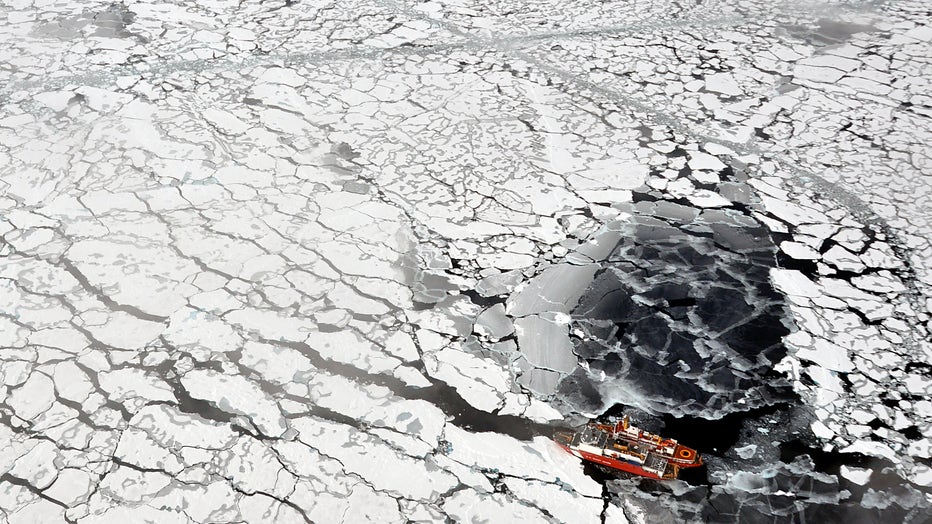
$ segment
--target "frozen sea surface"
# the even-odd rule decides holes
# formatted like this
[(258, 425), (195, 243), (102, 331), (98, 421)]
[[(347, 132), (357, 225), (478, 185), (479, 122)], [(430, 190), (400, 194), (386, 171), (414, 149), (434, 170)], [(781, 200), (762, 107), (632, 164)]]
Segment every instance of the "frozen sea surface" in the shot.
[[(499, 1), (455, 0), (43, 2), (10, 0), (0, 3), (0, 523), (249, 522), (929, 522), (932, 504), (932, 14), (927, 1)], [(550, 441), (552, 432), (604, 414), (633, 414), (641, 425), (700, 449), (707, 465), (671, 483), (612, 477), (581, 464)]]

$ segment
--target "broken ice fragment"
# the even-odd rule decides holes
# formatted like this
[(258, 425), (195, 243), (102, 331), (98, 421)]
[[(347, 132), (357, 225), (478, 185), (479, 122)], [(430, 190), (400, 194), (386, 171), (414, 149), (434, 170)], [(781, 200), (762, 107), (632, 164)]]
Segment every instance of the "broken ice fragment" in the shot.
[(577, 360), (572, 350), (573, 345), (569, 338), (567, 326), (558, 324), (535, 315), (516, 319), (515, 324), (519, 349), (529, 362), (535, 366), (557, 372), (568, 373), (572, 372), (577, 366)]
[(752, 458), (756, 454), (757, 450), (757, 445), (753, 444), (749, 444), (739, 448), (735, 448), (735, 452), (737, 453), (739, 457), (746, 460)]
[(560, 264), (546, 269), (518, 292), (512, 295), (507, 302), (507, 313), (515, 318), (527, 315), (551, 311), (568, 313), (579, 299), (595, 272), (599, 269), (599, 265), (590, 263), (583, 265)]
[(840, 472), (841, 476), (854, 483), (862, 486), (866, 484), (870, 478), (873, 472), (871, 469), (865, 469), (847, 466), (843, 464), (840, 468)]
[(743, 94), (743, 92), (731, 74), (727, 73), (717, 73), (705, 76), (705, 86), (706, 90), (724, 94), (730, 96), (735, 96)]
[(505, 337), (514, 332), (514, 326), (509, 318), (505, 315), (505, 306), (502, 304), (496, 304), (480, 313), (476, 320), (475, 327), (476, 332), (494, 339), (500, 339)]
[(796, 355), (798, 358), (812, 362), (818, 365), (834, 371), (843, 372), (848, 372), (853, 371), (855, 367), (846, 349), (822, 338), (815, 338), (813, 347), (802, 347), (797, 350)]

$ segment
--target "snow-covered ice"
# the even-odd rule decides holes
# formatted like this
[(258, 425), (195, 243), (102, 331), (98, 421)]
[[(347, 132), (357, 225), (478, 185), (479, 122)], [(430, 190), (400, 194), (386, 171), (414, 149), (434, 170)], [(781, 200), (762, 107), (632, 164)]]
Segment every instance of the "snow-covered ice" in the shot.
[[(821, 3), (651, 0), (588, 2), (353, 0), (347, 2), (133, 3), (14, 0), (0, 6), (0, 522), (354, 522), (471, 521), (596, 522), (824, 520), (922, 522), (932, 506), (932, 330), (932, 181), (931, 13), (920, 0)], [(659, 484), (603, 477), (551, 442), (552, 430), (622, 409), (703, 452), (707, 466), (694, 478)]]

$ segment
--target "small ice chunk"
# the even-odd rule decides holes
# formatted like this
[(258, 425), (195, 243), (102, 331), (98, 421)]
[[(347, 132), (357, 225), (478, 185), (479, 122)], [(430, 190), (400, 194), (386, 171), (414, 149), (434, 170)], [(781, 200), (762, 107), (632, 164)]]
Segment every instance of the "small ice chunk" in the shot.
[(576, 304), (597, 270), (601, 267), (597, 264), (574, 265), (568, 264), (561, 264), (549, 268), (544, 271), (518, 292), (512, 295), (507, 302), (507, 311), (509, 315), (517, 317), (549, 311), (554, 311), (568, 313)]
[(19, 418), (30, 420), (45, 412), (54, 404), (54, 382), (43, 373), (33, 372), (25, 383), (20, 387), (14, 390), (6, 399), (6, 403)]
[(559, 373), (545, 369), (535, 368), (531, 368), (518, 377), (517, 382), (522, 386), (531, 391), (543, 396), (547, 396), (551, 395), (555, 392), (561, 377)]
[(69, 505), (81, 500), (88, 494), (92, 485), (92, 480), (90, 476), (86, 471), (70, 468), (66, 468), (59, 473), (54, 483), (42, 493), (46, 496)]
[(704, 208), (725, 207), (729, 206), (732, 204), (729, 200), (714, 192), (708, 190), (700, 189), (694, 192), (693, 194), (687, 195), (687, 199), (696, 206)]
[(927, 466), (921, 465), (914, 468), (912, 476), (912, 481), (921, 486), (932, 486), (932, 468)]
[(858, 68), (862, 63), (858, 60), (841, 57), (842, 56), (825, 54), (812, 57), (801, 60), (796, 64), (817, 67), (823, 67), (832, 68), (844, 72), (850, 72)]
[(697, 170), (692, 172), (691, 176), (698, 182), (702, 184), (717, 184), (721, 181), (718, 175), (714, 172), (703, 170)]
[(546, 403), (532, 397), (530, 401), (530, 404), (524, 412), (524, 416), (535, 422), (545, 423), (556, 420), (562, 420), (563, 416), (560, 412)]
[(864, 469), (846, 466), (845, 464), (840, 467), (840, 472), (842, 477), (858, 485), (862, 486), (867, 483), (873, 472), (871, 469)]
[(58, 458), (57, 447), (52, 442), (41, 441), (27, 453), (16, 460), (9, 472), (15, 477), (26, 480), (29, 484), (39, 489), (43, 489), (49, 486), (56, 478), (58, 474), (55, 463)]
[(385, 342), (385, 350), (406, 362), (410, 362), (419, 360), (419, 354), (414, 341), (410, 335), (401, 331), (395, 331)]
[(846, 349), (833, 343), (821, 338), (816, 338), (814, 342), (814, 347), (799, 348), (796, 353), (796, 357), (816, 364), (834, 371), (843, 372), (849, 372), (854, 371), (855, 367), (849, 356)]
[(713, 142), (706, 142), (703, 147), (707, 152), (713, 155), (731, 155), (735, 156), (736, 152), (732, 149), (721, 144)]
[(874, 419), (875, 415), (869, 412), (865, 411), (861, 409), (855, 409), (850, 412), (850, 416), (856, 421), (861, 424), (866, 424)]
[(265, 70), (258, 78), (259, 82), (274, 84), (280, 84), (292, 87), (300, 87), (306, 83), (306, 79), (299, 74), (295, 70), (288, 68), (276, 67), (272, 67)]
[(844, 394), (844, 387), (842, 382), (838, 377), (837, 373), (825, 368), (816, 366), (811, 366), (806, 368), (807, 375), (818, 385), (830, 391), (840, 394)]
[(815, 420), (810, 426), (814, 434), (818, 437), (824, 439), (830, 439), (834, 437), (835, 433), (819, 420)]
[(250, 126), (229, 112), (218, 109), (214, 107), (210, 107), (203, 112), (203, 117), (222, 132), (233, 135), (237, 135), (247, 132)]
[(716, 157), (707, 153), (697, 152), (692, 152), (689, 154), (690, 158), (688, 163), (689, 167), (694, 170), (703, 170), (720, 171), (728, 167)]
[(730, 96), (737, 96), (743, 94), (742, 90), (731, 74), (727, 73), (717, 73), (705, 76), (705, 90), (720, 93)]
[(849, 271), (857, 273), (864, 271), (865, 267), (858, 256), (852, 253), (843, 247), (836, 245), (823, 254), (823, 260), (840, 270), (845, 271)]
[(502, 393), (508, 391), (510, 379), (506, 371), (493, 362), (453, 348), (446, 348), (442, 350), (425, 356), (424, 362), (426, 370), (431, 377), (445, 382), (454, 388), (466, 402), (480, 410), (491, 412), (503, 405)]
[(735, 449), (735, 450), (739, 457), (746, 460), (752, 458), (756, 454), (757, 450), (757, 445), (753, 444), (748, 444), (748, 445)]
[(776, 268), (770, 270), (770, 277), (776, 287), (781, 291), (789, 295), (812, 298), (820, 296), (822, 294), (818, 286), (807, 278), (804, 274), (797, 270), (781, 269)]
[(873, 441), (860, 440), (840, 450), (843, 453), (859, 453), (884, 458), (891, 461), (897, 461), (896, 453), (889, 447), (882, 443)]
[(799, 242), (791, 241), (785, 241), (780, 244), (780, 249), (789, 256), (798, 260), (817, 260), (821, 258), (820, 253), (808, 245)]
[(922, 41), (932, 41), (932, 27), (925, 25), (920, 25), (916, 27), (905, 32), (904, 36), (916, 39)]
[[(637, 161), (630, 161), (626, 163), (621, 163), (616, 159), (592, 162), (588, 169), (581, 172), (580, 176), (568, 178), (577, 189), (589, 189), (589, 187), (577, 187), (591, 183), (596, 183), (606, 187), (620, 189), (636, 189), (645, 182), (649, 174), (650, 167)], [(585, 180), (586, 184), (581, 184), (580, 179)]]
[(903, 382), (910, 394), (922, 397), (932, 394), (932, 380), (931, 380), (920, 375), (911, 373), (907, 375)]
[(818, 224), (832, 221), (827, 216), (811, 208), (809, 208), (766, 195), (759, 196), (767, 211), (781, 220), (794, 225), (807, 224)]
[(926, 439), (911, 442), (907, 448), (907, 454), (915, 457), (932, 458), (932, 440)]
[(835, 55), (820, 55), (801, 60), (797, 62), (793, 73), (795, 77), (805, 80), (817, 82), (834, 83), (841, 79), (845, 74), (854, 70), (861, 65), (861, 61), (842, 57)]
[(851, 279), (851, 283), (859, 289), (880, 293), (898, 293), (906, 291), (906, 286), (896, 277), (888, 271), (881, 271), (875, 274), (855, 276)]
[(68, 108), (69, 103), (75, 96), (72, 91), (47, 91), (34, 95), (33, 98), (40, 103), (50, 108), (55, 111), (62, 111)]
[(577, 360), (572, 350), (573, 345), (569, 338), (567, 327), (544, 319), (536, 315), (532, 315), (515, 320), (515, 330), (517, 334), (519, 348), (531, 364), (537, 367), (565, 373), (569, 373), (577, 368)]
[(487, 297), (509, 293), (520, 283), (523, 278), (522, 272), (517, 270), (491, 274), (478, 281), (476, 289), (482, 296)]
[(492, 306), (478, 315), (475, 324), (475, 331), (481, 334), (496, 339), (504, 338), (514, 332), (514, 326), (510, 319), (506, 316), (504, 305), (499, 303)]

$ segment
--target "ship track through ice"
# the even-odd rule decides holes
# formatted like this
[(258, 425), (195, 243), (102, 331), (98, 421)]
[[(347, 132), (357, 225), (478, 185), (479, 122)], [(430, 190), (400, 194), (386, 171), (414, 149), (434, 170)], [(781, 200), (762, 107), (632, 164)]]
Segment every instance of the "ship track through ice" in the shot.
[(570, 453), (584, 460), (615, 470), (655, 479), (676, 479), (681, 469), (702, 466), (702, 457), (693, 449), (679, 444), (676, 440), (664, 438), (644, 431), (630, 424), (628, 416), (614, 424), (590, 423), (578, 432), (556, 432), (554, 440)]

